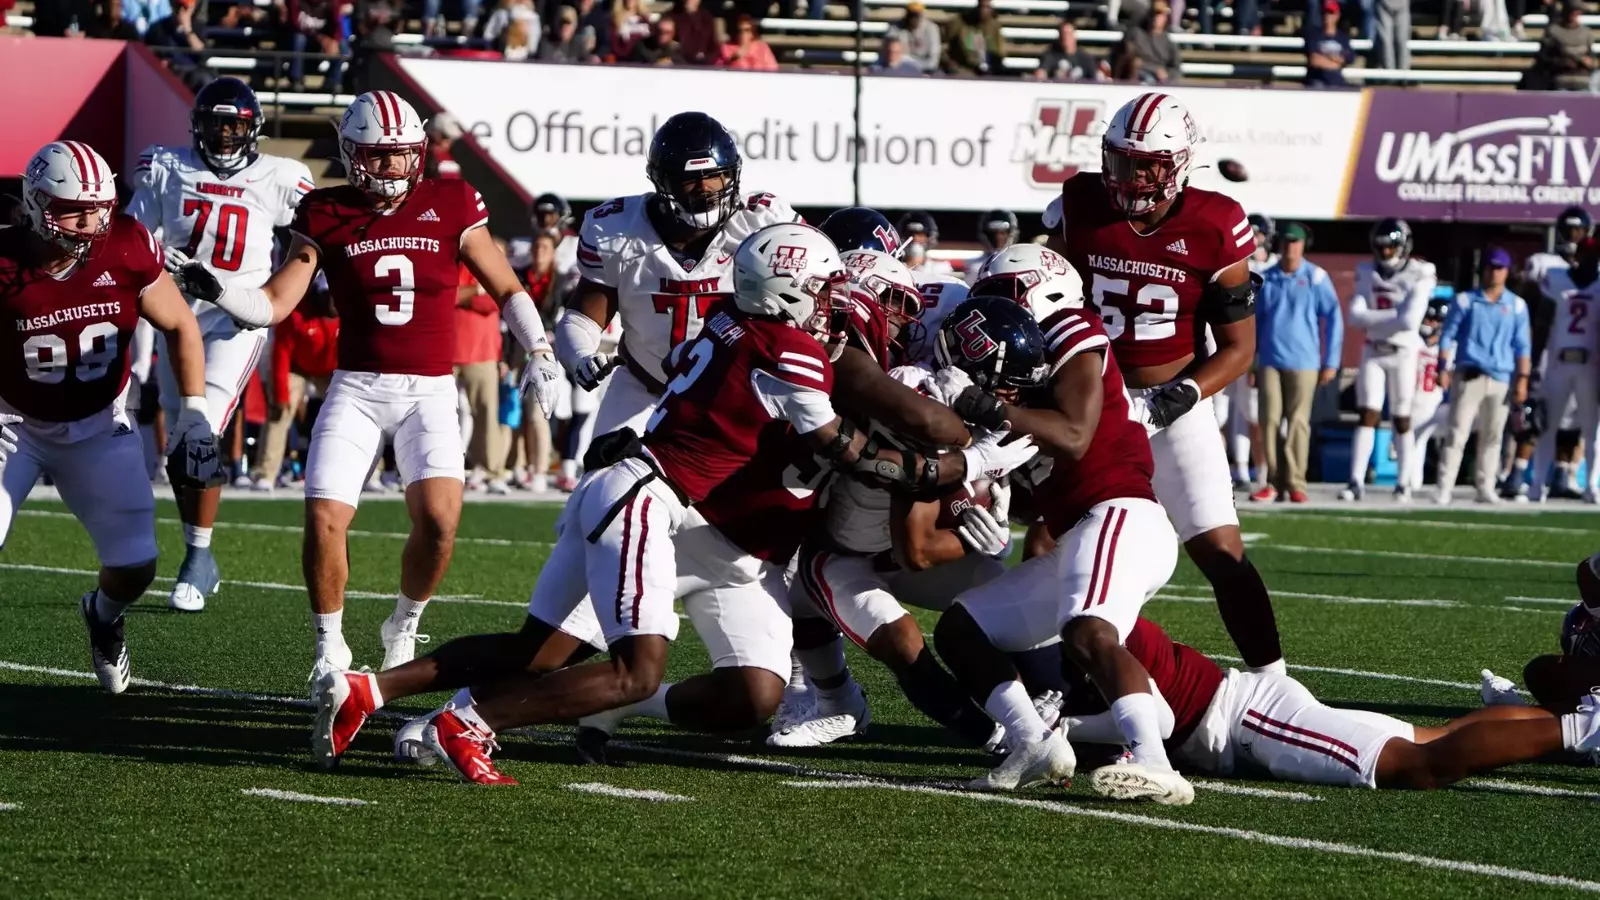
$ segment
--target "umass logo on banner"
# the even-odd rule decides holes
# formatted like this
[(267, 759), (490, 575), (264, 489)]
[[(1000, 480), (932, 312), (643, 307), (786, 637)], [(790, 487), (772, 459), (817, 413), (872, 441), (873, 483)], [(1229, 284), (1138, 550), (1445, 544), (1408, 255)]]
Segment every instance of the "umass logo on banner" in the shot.
[(1493, 221), (1528, 219), (1549, 220), (1566, 207), (1600, 205), (1600, 98), (1577, 94), (1454, 94), (1423, 104), (1416, 102), (1417, 94), (1399, 91), (1374, 91), (1369, 108), (1344, 213), (1353, 216), (1394, 216)]

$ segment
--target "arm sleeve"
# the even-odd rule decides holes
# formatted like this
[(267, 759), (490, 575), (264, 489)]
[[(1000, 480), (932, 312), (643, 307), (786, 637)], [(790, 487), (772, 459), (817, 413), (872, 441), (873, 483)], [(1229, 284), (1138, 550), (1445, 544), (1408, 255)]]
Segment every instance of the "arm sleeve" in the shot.
[(1241, 206), (1231, 199), (1223, 198), (1224, 204), (1217, 212), (1217, 220), (1219, 231), (1219, 245), (1215, 268), (1210, 280), (1214, 282), (1219, 274), (1240, 261), (1249, 259), (1255, 251), (1254, 234), (1246, 214)]
[(125, 258), (127, 266), (137, 278), (141, 293), (154, 285), (164, 272), (164, 254), (159, 243), (147, 228), (136, 220), (128, 219), (129, 233), (127, 254)]
[(294, 234), (302, 238), (320, 251), (320, 247), (317, 243), (312, 223), (313, 204), (303, 202), (295, 208), (294, 214), (287, 229)]
[(1061, 228), (1064, 218), (1064, 203), (1063, 196), (1058, 194), (1047, 206), (1042, 216), (1042, 224), (1045, 229), (1053, 233)]
[(130, 371), (142, 383), (148, 383), (153, 359), (154, 343), (154, 327), (147, 320), (140, 318), (135, 330), (131, 352)]
[(1105, 353), (1111, 341), (1096, 317), (1083, 315), (1072, 309), (1062, 309), (1047, 318), (1040, 326), (1044, 334), (1050, 369), (1052, 375), (1070, 360), (1083, 352), (1097, 349)]
[[(606, 212), (607, 217), (620, 214), (622, 207), (629, 200), (619, 199), (591, 210), (586, 216), (579, 237), (577, 252), (578, 266), (583, 278), (616, 289), (620, 282), (619, 267), (616, 255), (615, 238), (596, 217), (597, 213)], [(616, 208), (615, 214), (609, 211)]]
[(772, 418), (789, 421), (797, 434), (809, 434), (839, 418), (832, 408), (828, 394), (818, 389), (797, 385), (759, 368), (751, 370), (751, 384), (763, 407)]
[(1325, 276), (1319, 288), (1322, 298), (1322, 316), (1324, 324), (1325, 344), (1323, 359), (1323, 368), (1338, 370), (1342, 356), (1343, 334), (1343, 321), (1338, 299), (1330, 279)]
[(487, 226), (489, 217), (485, 203), (480, 193), (463, 179), (452, 182), (460, 185), (462, 210), (462, 230), (458, 245), (464, 240), (467, 233), (479, 227)]

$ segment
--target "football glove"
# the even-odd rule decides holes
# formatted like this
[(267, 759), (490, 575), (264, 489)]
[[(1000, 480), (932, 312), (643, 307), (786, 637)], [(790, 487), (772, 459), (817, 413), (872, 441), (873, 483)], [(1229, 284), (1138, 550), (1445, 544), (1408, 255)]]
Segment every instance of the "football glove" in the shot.
[[(173, 274), (176, 282), (181, 291), (191, 299), (214, 303), (222, 296), (223, 286), (213, 273), (199, 262), (187, 261), (181, 264)], [(169, 255), (174, 254), (178, 251), (168, 251)]]
[(167, 445), (170, 449), (168, 471), (193, 485), (209, 487), (216, 483), (220, 472), (220, 461), (215, 434), (206, 416), (206, 400), (202, 397), (184, 397), (182, 409), (169, 430)]
[(960, 392), (950, 404), (951, 409), (964, 421), (989, 430), (1001, 430), (1007, 427), (1003, 404), (997, 397), (974, 385), (970, 385)]
[(1005, 553), (1009, 542), (1009, 528), (995, 517), (988, 509), (973, 505), (962, 511), (960, 523), (955, 530), (958, 537), (969, 552), (997, 557)]
[(0, 413), (0, 463), (4, 462), (9, 456), (17, 451), (19, 446), (17, 433), (9, 426), (19, 424), (23, 421), (22, 417), (12, 414)]
[(990, 502), (989, 511), (996, 520), (1003, 525), (1009, 525), (1009, 507), (1011, 496), (1011, 490), (1009, 478), (1003, 478), (991, 482), (987, 488)]
[(1148, 423), (1160, 430), (1169, 426), (1191, 410), (1201, 400), (1201, 393), (1198, 385), (1192, 378), (1164, 385), (1146, 398)]
[(556, 410), (557, 399), (564, 382), (560, 367), (547, 348), (531, 355), (522, 373), (520, 389), (524, 397), (535, 402), (546, 419), (552, 418)]
[(572, 368), (570, 373), (575, 383), (585, 391), (593, 391), (600, 385), (613, 369), (621, 364), (621, 359), (614, 354), (596, 353), (579, 360)]
[(935, 373), (930, 390), (930, 397), (946, 405), (952, 405), (962, 392), (974, 384), (970, 376), (962, 370), (953, 366), (949, 366)]
[(987, 431), (981, 433), (970, 446), (961, 451), (966, 463), (966, 480), (973, 481), (981, 478), (1000, 479), (1030, 460), (1037, 452), (1030, 437), (1024, 436), (1005, 444), (1000, 443), (1009, 433), (1005, 431)]

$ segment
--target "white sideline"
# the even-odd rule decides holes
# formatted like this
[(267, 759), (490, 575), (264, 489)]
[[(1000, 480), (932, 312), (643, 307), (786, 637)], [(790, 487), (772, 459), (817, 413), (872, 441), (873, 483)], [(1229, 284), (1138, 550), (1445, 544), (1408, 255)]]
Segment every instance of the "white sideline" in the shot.
[(1323, 798), (1302, 792), (1278, 790), (1190, 778), (1190, 784), (1195, 787), (1219, 793), (1286, 800), (1296, 802), (1322, 802)]
[(1375, 859), (1455, 872), (1600, 893), (1600, 882), (1498, 866), (1377, 849), (1328, 841), (1291, 837), (1235, 828), (1212, 826), (1178, 820), (1084, 807), (1062, 802), (1039, 800), (996, 794), (967, 792), (880, 781), (831, 781), (785, 782), (787, 786), (801, 788), (863, 789), (890, 790), (1031, 808), (1072, 816), (1080, 816), (1145, 827), (1231, 838), (1292, 849), (1312, 850), (1325, 853)]
[(1575, 598), (1559, 598), (1516, 596), (1508, 596), (1503, 599), (1509, 601), (1557, 605), (1568, 607), (1576, 605), (1577, 601)]
[(659, 791), (621, 788), (602, 783), (591, 782), (589, 783), (574, 783), (563, 786), (569, 790), (624, 799), (636, 799), (654, 802), (682, 802), (693, 801), (692, 797)]
[(371, 801), (352, 798), (318, 796), (296, 792), (262, 788), (241, 789), (243, 795), (294, 802), (311, 803), (338, 806), (362, 806), (369, 805)]
[(1362, 515), (1350, 516), (1268, 511), (1264, 509), (1240, 510), (1240, 516), (1256, 516), (1266, 519), (1279, 519), (1417, 527), (1447, 528), (1454, 530), (1480, 530), (1509, 531), (1590, 536), (1594, 530), (1553, 526), (1517, 525), (1504, 523), (1460, 522), (1419, 518), (1413, 515), (1398, 514), (1394, 516)]
[[(223, 521), (216, 523), (215, 528), (263, 532), (303, 534), (303, 526), (279, 525), (258, 523)], [(554, 547), (554, 542), (526, 541), (517, 541), (506, 539), (456, 536), (455, 543), (462, 544), (507, 547)], [(403, 532), (390, 532), (353, 529), (346, 533), (352, 537), (363, 537), (405, 540), (410, 536)], [(60, 519), (76, 519), (72, 513), (52, 510), (24, 509), (18, 512), (19, 516)], [(158, 517), (155, 521), (160, 525), (182, 527), (181, 519)]]

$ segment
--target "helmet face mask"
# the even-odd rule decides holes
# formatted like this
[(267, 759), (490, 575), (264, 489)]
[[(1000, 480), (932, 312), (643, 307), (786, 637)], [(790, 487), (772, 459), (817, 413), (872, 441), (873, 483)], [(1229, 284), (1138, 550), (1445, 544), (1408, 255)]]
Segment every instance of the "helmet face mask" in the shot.
[(1382, 274), (1388, 277), (1406, 266), (1413, 247), (1413, 236), (1410, 227), (1404, 220), (1391, 218), (1382, 220), (1375, 224), (1370, 239), (1371, 247), (1375, 264)]
[(1113, 203), (1124, 212), (1131, 215), (1141, 215), (1176, 197), (1181, 189), (1179, 174), (1188, 168), (1189, 150), (1184, 150), (1176, 153), (1142, 152), (1108, 145), (1103, 154), (1103, 177)]
[(375, 197), (385, 200), (397, 200), (407, 195), (422, 177), (424, 157), (428, 142), (423, 123), (409, 103), (390, 91), (373, 91), (359, 96), (346, 110), (339, 126), (340, 151), (350, 184)]
[(83, 262), (109, 233), (114, 219), (116, 204), (115, 176), (103, 158), (87, 145), (73, 141), (57, 141), (42, 147), (30, 161), (23, 179), (23, 208), (32, 231), (51, 248), (70, 258)]
[(191, 132), (195, 149), (213, 171), (225, 175), (241, 170), (253, 162), (257, 155), (257, 145), (263, 122), (262, 110), (254, 91), (241, 80), (229, 76), (213, 80), (198, 92), (191, 116)]
[(1593, 231), (1593, 220), (1589, 213), (1581, 207), (1570, 207), (1562, 212), (1557, 218), (1554, 226), (1555, 234), (1554, 248), (1557, 254), (1568, 259), (1573, 259), (1577, 254), (1580, 244), (1590, 237)]
[(555, 193), (545, 193), (536, 198), (534, 205), (533, 225), (537, 231), (554, 230), (560, 231), (569, 227), (571, 222), (571, 208), (565, 199)]
[(362, 145), (351, 143), (343, 149), (352, 181), (359, 180), (365, 185), (364, 189), (378, 196), (391, 199), (401, 197), (410, 191), (420, 179), (423, 171), (421, 145)]

